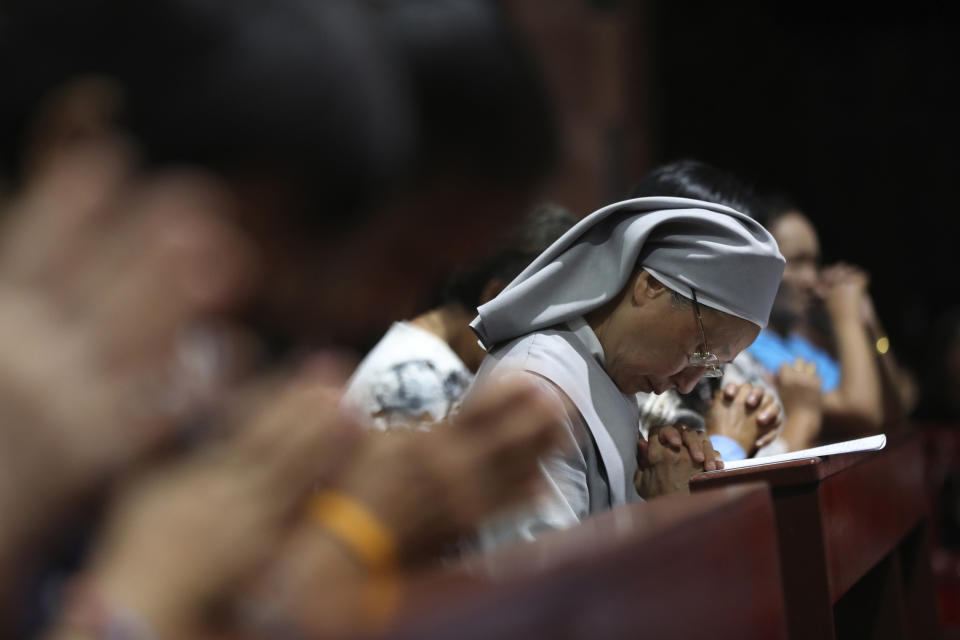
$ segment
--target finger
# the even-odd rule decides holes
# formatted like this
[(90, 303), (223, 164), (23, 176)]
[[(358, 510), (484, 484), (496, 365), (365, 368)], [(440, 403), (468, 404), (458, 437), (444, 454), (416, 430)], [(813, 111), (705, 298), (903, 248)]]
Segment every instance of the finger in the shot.
[(132, 150), (122, 141), (109, 136), (94, 142), (88, 142), (56, 155), (31, 182), (24, 195), (9, 212), (4, 227), (2, 250), (4, 272), (7, 276), (44, 282), (71, 277), (71, 259), (84, 250), (91, 238), (97, 234), (102, 217), (111, 211), (107, 204), (115, 198), (128, 178), (130, 169), (134, 164)]
[(701, 438), (700, 434), (691, 430), (685, 430), (682, 435), (684, 444), (687, 448), (693, 461), (698, 464), (703, 464), (708, 461), (705, 450), (705, 446)]
[(734, 402), (742, 404), (748, 408), (753, 408), (746, 405), (749, 399), (755, 391), (754, 387), (748, 383), (743, 383), (740, 387)]
[(505, 377), (495, 382), (489, 383), (478, 388), (476, 393), (469, 394), (467, 400), (463, 405), (454, 423), (456, 427), (469, 430), (479, 425), (490, 425), (493, 417), (525, 402), (537, 392), (535, 382), (522, 373)]
[(639, 438), (637, 442), (637, 452), (638, 466), (641, 468), (645, 468), (649, 466), (649, 442), (642, 438)]
[(773, 393), (766, 393), (765, 391), (762, 402), (760, 404), (760, 409), (763, 410), (771, 405), (776, 404), (776, 398)]
[(526, 483), (541, 475), (540, 460), (556, 448), (559, 443), (549, 416), (538, 415), (531, 413), (529, 417), (529, 426), (522, 431), (507, 434), (496, 446), (487, 450), (479, 449), (474, 455), (477, 461), (473, 467), (480, 469), (490, 469), (493, 477), (487, 484), (494, 485), (501, 484), (500, 493), (507, 495), (512, 491), (511, 487), (521, 483)]
[(723, 391), (724, 395), (724, 399), (729, 401), (734, 399), (739, 389), (738, 385), (732, 382), (728, 382), (724, 387)]
[[(221, 473), (235, 477), (234, 483), (253, 500), (268, 505), (271, 512), (280, 515), (292, 509), (314, 489), (326, 474), (338, 469), (349, 456), (344, 430), (338, 430), (336, 420), (320, 422), (303, 420), (294, 410), (280, 412), (270, 412), (252, 419), (235, 433), (216, 451), (211, 461)], [(351, 441), (357, 443), (364, 441), (360, 436)], [(307, 404), (301, 404), (305, 408), (312, 408)]]
[[(444, 437), (437, 445), (444, 444), (446, 448), (441, 457), (455, 460), (450, 466), (460, 473), (474, 469), (481, 476), (494, 475), (486, 482), (490, 487), (479, 487), (484, 493), (483, 505), (498, 496), (502, 484), (526, 484), (539, 474), (539, 461), (541, 457), (565, 443), (573, 446), (562, 426), (564, 408), (557, 405), (556, 398), (538, 391), (521, 402), (512, 404), (508, 411), (483, 413), (483, 422), (474, 416), (468, 428), (454, 424), (450, 429), (434, 432)], [(440, 473), (439, 477), (443, 478), (450, 474)]]
[(528, 394), (518, 397), (514, 396), (511, 401), (500, 406), (499, 410), (488, 409), (478, 414), (468, 415), (465, 422), (455, 421), (448, 431), (467, 452), (474, 451), (479, 455), (487, 456), (491, 459), (509, 460), (526, 457), (532, 463), (542, 455), (559, 447), (574, 447), (573, 442), (564, 426), (568, 408), (558, 401), (556, 396), (532, 388)]
[(658, 440), (662, 445), (670, 447), (673, 451), (678, 451), (685, 445), (679, 429), (673, 426), (664, 426), (657, 430), (657, 434)]
[(772, 430), (767, 433), (763, 435), (757, 440), (755, 445), (758, 450), (763, 448), (771, 444), (776, 438), (778, 434), (777, 434), (776, 430)]
[(493, 423), (485, 426), (488, 437), (479, 441), (478, 454), (492, 458), (525, 459), (535, 466), (535, 460), (550, 449), (560, 444), (563, 432), (561, 421), (562, 408), (558, 406), (554, 398), (541, 393), (535, 393), (524, 402), (515, 405), (508, 411), (493, 415), (489, 418)]
[(488, 482), (483, 485), (483, 491), (469, 490), (463, 492), (460, 507), (466, 506), (468, 502), (472, 504), (462, 513), (455, 516), (454, 533), (468, 533), (476, 528), (478, 522), (502, 509), (517, 505), (529, 504), (549, 490), (550, 483), (538, 465), (532, 465), (523, 469), (523, 473), (514, 475), (498, 470), (504, 482)]
[[(445, 491), (454, 504), (459, 503), (482, 516), (497, 508), (532, 495), (536, 490), (543, 475), (538, 462), (543, 451), (535, 444), (531, 447), (518, 446), (497, 448), (495, 457), (465, 452), (470, 459), (463, 466), (453, 467), (446, 473), (437, 475), (446, 486)], [(472, 483), (466, 483), (458, 476), (465, 471), (475, 479)], [(466, 527), (475, 523), (465, 521), (476, 516), (461, 520)], [(446, 448), (451, 446), (447, 443), (443, 443)]]
[(782, 413), (778, 413), (775, 419), (771, 421), (769, 428), (771, 432), (777, 432), (783, 424), (784, 417)]
[[(229, 443), (230, 455), (242, 466), (260, 466), (279, 472), (297, 460), (314, 460), (309, 466), (315, 468), (331, 463), (364, 435), (356, 424), (342, 417), (338, 410), (340, 395), (337, 390), (322, 386), (314, 386), (302, 380), (294, 380), (269, 400), (259, 413), (247, 418), (248, 422)], [(296, 474), (300, 474), (300, 468), (291, 470)]]
[(203, 185), (169, 182), (143, 192), (138, 203), (139, 211), (129, 212), (138, 220), (113, 239), (113, 246), (86, 273), (80, 294), (87, 299), (84, 322), (108, 338), (109, 355), (127, 362), (168, 350), (173, 339), (188, 321), (208, 312), (223, 309), (243, 297), (250, 289), (256, 273), (255, 253), (247, 240), (225, 221), (224, 203)]
[(704, 471), (713, 471), (723, 467), (718, 465), (718, 461), (722, 461), (722, 457), (713, 447), (709, 437), (702, 437), (701, 442), (703, 449), (705, 458), (704, 465)]
[(724, 463), (721, 455), (718, 451), (713, 451), (712, 455), (713, 465), (711, 470), (722, 470), (724, 467)]
[(780, 407), (776, 403), (772, 403), (761, 409), (756, 418), (758, 426), (769, 427), (779, 420), (780, 412)]
[(777, 403), (773, 395), (766, 393), (757, 413), (757, 420), (758, 424), (762, 425), (776, 419), (780, 412), (780, 407)]
[[(555, 401), (549, 398), (535, 396), (505, 414), (491, 416), (501, 424), (490, 426), (489, 437), (485, 439), (465, 438), (454, 429), (428, 435), (443, 436), (444, 456), (459, 460), (450, 468), (454, 471), (439, 474), (440, 478), (456, 477), (464, 472), (474, 478), (467, 486), (458, 489), (455, 481), (450, 487), (451, 493), (462, 494), (462, 500), (454, 496), (453, 501), (473, 502), (472, 510), (484, 515), (493, 509), (515, 501), (521, 496), (527, 496), (539, 486), (537, 479), (541, 474), (539, 460), (559, 443), (560, 430)], [(478, 476), (482, 482), (475, 481)]]
[(753, 386), (747, 395), (745, 401), (745, 406), (749, 409), (755, 409), (760, 406), (760, 404), (764, 397), (764, 392), (762, 388), (758, 386)]

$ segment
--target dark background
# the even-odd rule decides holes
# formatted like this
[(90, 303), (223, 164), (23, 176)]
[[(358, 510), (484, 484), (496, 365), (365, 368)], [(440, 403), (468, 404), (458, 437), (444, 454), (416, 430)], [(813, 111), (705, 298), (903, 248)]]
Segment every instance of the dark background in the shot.
[(645, 4), (645, 30), (649, 54), (646, 88), (650, 157), (653, 164), (689, 156), (727, 168), (756, 183), (782, 188), (794, 197), (819, 229), (825, 262), (843, 260), (864, 266), (872, 275), (871, 292), (899, 358), (916, 369), (922, 368), (922, 353), (935, 315), (960, 303), (956, 180), (959, 104), (957, 87), (958, 3), (894, 3), (893, 8), (855, 3), (802, 2), (697, 2), (666, 0)]
[[(554, 181), (546, 187), (544, 198), (583, 215), (624, 197), (646, 172), (660, 164), (688, 156), (732, 171), (755, 186), (782, 189), (794, 198), (819, 229), (824, 262), (844, 261), (860, 265), (872, 274), (871, 292), (898, 359), (926, 381), (928, 343), (937, 316), (960, 305), (960, 233), (955, 224), (960, 198), (955, 194), (960, 123), (960, 92), (956, 89), (960, 35), (960, 2), (914, 1), (889, 7), (861, 2), (827, 2), (648, 0), (501, 0), (540, 64), (557, 108), (563, 151)], [(372, 347), (385, 327), (368, 341)]]

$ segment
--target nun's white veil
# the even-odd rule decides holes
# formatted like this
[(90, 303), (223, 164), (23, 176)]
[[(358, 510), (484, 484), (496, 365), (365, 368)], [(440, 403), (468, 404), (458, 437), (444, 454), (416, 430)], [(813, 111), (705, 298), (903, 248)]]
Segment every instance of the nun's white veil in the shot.
[(671, 289), (689, 298), (695, 288), (699, 303), (747, 320), (764, 329), (786, 264), (771, 234), (756, 221), (728, 207), (699, 200), (668, 197), (646, 197), (611, 204), (585, 217), (539, 256), (494, 299), (480, 307), (471, 326), (487, 350), (507, 340), (581, 316), (615, 298), (638, 267), (642, 267)]

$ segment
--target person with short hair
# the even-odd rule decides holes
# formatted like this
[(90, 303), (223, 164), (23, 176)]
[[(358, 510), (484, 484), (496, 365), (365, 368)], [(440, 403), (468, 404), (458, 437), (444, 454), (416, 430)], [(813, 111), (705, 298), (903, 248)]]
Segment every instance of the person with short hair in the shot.
[(376, 429), (385, 430), (397, 427), (427, 429), (450, 416), (459, 405), (485, 355), (469, 325), (478, 307), (492, 299), (536, 257), (575, 223), (578, 218), (566, 209), (553, 205), (545, 205), (536, 209), (524, 222), (492, 255), (455, 273), (445, 285), (440, 296), (440, 304), (408, 321), (396, 322), (362, 360), (348, 383), (343, 405), (353, 414), (362, 418)]

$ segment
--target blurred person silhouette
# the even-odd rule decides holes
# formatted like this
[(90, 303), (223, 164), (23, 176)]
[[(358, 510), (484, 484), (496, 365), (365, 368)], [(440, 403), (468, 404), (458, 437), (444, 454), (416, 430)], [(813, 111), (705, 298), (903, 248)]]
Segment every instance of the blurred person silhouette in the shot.
[[(12, 194), (5, 204), (0, 283), (4, 353), (0, 383), (4, 464), (0, 566), (8, 588), (29, 561), (29, 546), (77, 501), (154, 451), (198, 408), (193, 393), (207, 389), (205, 423), (220, 423), (203, 447), (159, 461), (124, 480), (83, 582), (67, 605), (58, 636), (151, 630), (161, 637), (190, 637), (256, 565), (289, 535), (290, 520), (317, 486), (328, 487), (311, 504), (314, 555), (336, 564), (352, 551), (360, 561), (353, 575), (365, 576), (365, 562), (388, 564), (418, 558), (445, 537), (467, 529), (494, 509), (529, 496), (537, 454), (554, 445), (552, 412), (528, 385), (488, 393), (478, 410), (431, 437), (388, 439), (364, 436), (336, 411), (343, 369), (321, 353), (301, 375), (255, 376), (232, 403), (220, 388), (243, 353), (267, 352), (272, 358), (249, 358), (258, 370), (309, 347), (341, 343), (404, 309), (430, 287), (430, 277), (484, 244), (527, 203), (553, 155), (552, 122), (535, 73), (494, 7), (483, 2), (414, 2), (370, 12), (350, 2), (196, 3), (168, 1), (135, 8), (119, 2), (90, 0), (65, 6), (45, 1), (4, 5), (0, 44), (8, 88), (0, 102), (0, 152)], [(346, 517), (365, 524), (381, 543), (376, 555), (341, 526)], [(206, 320), (185, 347), (183, 330)], [(479, 125), (459, 127), (460, 117)]]
[(936, 525), (933, 536), (933, 568), (938, 582), (950, 585), (956, 581), (960, 543), (960, 471), (957, 464), (956, 432), (960, 421), (960, 307), (953, 306), (939, 313), (930, 324), (921, 362), (923, 372), (920, 401), (910, 419), (919, 423), (928, 433), (928, 458), (927, 471), (932, 518)]
[[(256, 304), (247, 305), (248, 321), (283, 345), (324, 344), (333, 332), (338, 338), (363, 336), (371, 322), (395, 318), (394, 311), (419, 303), (441, 273), (495, 237), (504, 223), (514, 222), (554, 152), (550, 112), (515, 44), (499, 28), (494, 10), (471, 0), (408, 3), (376, 9), (376, 26), (365, 26), (362, 9), (343, 3), (288, 2), (265, 17), (256, 3), (240, 2), (225, 12), (221, 4), (166, 1), (134, 13), (109, 0), (90, 0), (71, 9), (41, 0), (19, 22), (12, 8), (5, 31), (11, 47), (29, 54), (28, 66), (11, 68), (0, 137), (14, 154), (3, 163), (17, 174), (39, 154), (26, 143), (76, 133), (78, 114), (89, 104), (114, 100), (113, 123), (134, 134), (146, 166), (203, 166), (226, 181), (235, 200), (232, 215), (240, 228), (255, 239), (263, 256)], [(44, 38), (61, 46), (40, 47), (32, 36), (43, 27)], [(272, 25), (286, 30), (283, 47), (270, 37)], [(229, 23), (232, 40), (210, 43)], [(421, 290), (412, 293), (394, 282), (417, 282)], [(73, 109), (69, 116), (56, 112), (65, 104)], [(437, 59), (437, 50), (448, 51), (449, 59)], [(306, 44), (321, 32), (322, 43)]]
[[(569, 527), (591, 514), (626, 503), (687, 491), (691, 475), (723, 467), (707, 438), (695, 430), (669, 425), (650, 433), (649, 440), (640, 437), (636, 392), (690, 391), (705, 374), (720, 375), (720, 367), (747, 346), (766, 323), (784, 264), (771, 235), (752, 219), (729, 208), (703, 201), (671, 198), (640, 198), (614, 203), (587, 216), (539, 256), (493, 300), (481, 306), (471, 325), (488, 351), (472, 388), (476, 390), (506, 374), (519, 375), (539, 385), (565, 413), (565, 437), (569, 451), (552, 454), (541, 461), (548, 490), (535, 506), (484, 524), (479, 543), (485, 549), (536, 537), (545, 530)], [(688, 257), (696, 247), (699, 260)], [(469, 407), (472, 390), (463, 406)]]
[[(692, 159), (669, 164), (653, 173), (640, 192), (702, 198), (742, 207), (744, 211), (765, 225), (775, 237), (788, 264), (771, 314), (770, 325), (726, 372), (737, 383), (743, 378), (754, 384), (766, 382), (768, 391), (772, 373), (777, 381), (777, 394), (784, 405), (785, 420), (781, 440), (763, 453), (777, 453), (784, 447), (791, 449), (807, 448), (820, 440), (844, 439), (882, 428), (885, 414), (891, 421), (903, 416), (904, 407), (912, 404), (913, 383), (890, 354), (877, 356), (881, 338), (885, 336), (866, 290), (867, 280), (863, 271), (842, 265), (819, 271), (819, 241), (810, 221), (784, 196), (768, 193), (762, 196), (730, 174)], [(844, 357), (852, 374), (844, 379), (839, 374)], [(841, 362), (837, 362), (826, 349), (834, 349), (841, 355)], [(806, 336), (819, 335), (820, 347), (811, 343)], [(814, 384), (820, 387), (819, 398), (814, 393)]]
[(939, 314), (933, 321), (924, 350), (923, 369), (926, 375), (922, 378), (921, 397), (914, 416), (919, 419), (933, 422), (960, 423), (960, 308), (954, 307)]
[[(755, 455), (770, 455), (808, 446), (820, 426), (818, 380), (801, 366), (780, 372), (780, 379), (761, 365), (745, 349), (725, 366), (723, 378), (705, 378), (698, 383), (693, 392), (681, 395), (672, 389), (659, 395), (644, 393), (638, 394), (643, 425), (647, 429), (680, 421), (692, 427), (699, 426), (707, 432), (715, 449), (728, 461)], [(753, 189), (733, 174), (696, 160), (684, 159), (663, 165), (653, 170), (638, 183), (630, 194), (634, 197), (663, 196), (698, 199), (725, 205), (756, 219), (761, 205)], [(785, 409), (780, 393), (781, 388), (787, 396)]]
[(820, 241), (812, 221), (787, 197), (777, 193), (765, 195), (762, 222), (776, 238), (787, 261), (783, 282), (771, 320), (771, 325), (747, 351), (772, 370), (801, 358), (820, 376), (823, 405), (822, 442), (846, 439), (880, 431), (886, 426), (891, 427), (905, 416), (915, 404), (916, 388), (911, 375), (898, 365), (876, 313), (869, 292), (869, 276), (863, 269), (842, 263), (820, 268)]
[(437, 305), (409, 321), (396, 322), (360, 363), (348, 383), (343, 402), (349, 411), (381, 430), (397, 427), (429, 429), (432, 424), (448, 418), (458, 406), (485, 355), (469, 325), (476, 313), (476, 308), (492, 299), (538, 255), (578, 221), (574, 214), (556, 205), (543, 205), (527, 216), (519, 228), (508, 232), (491, 255), (456, 270), (442, 289)]

